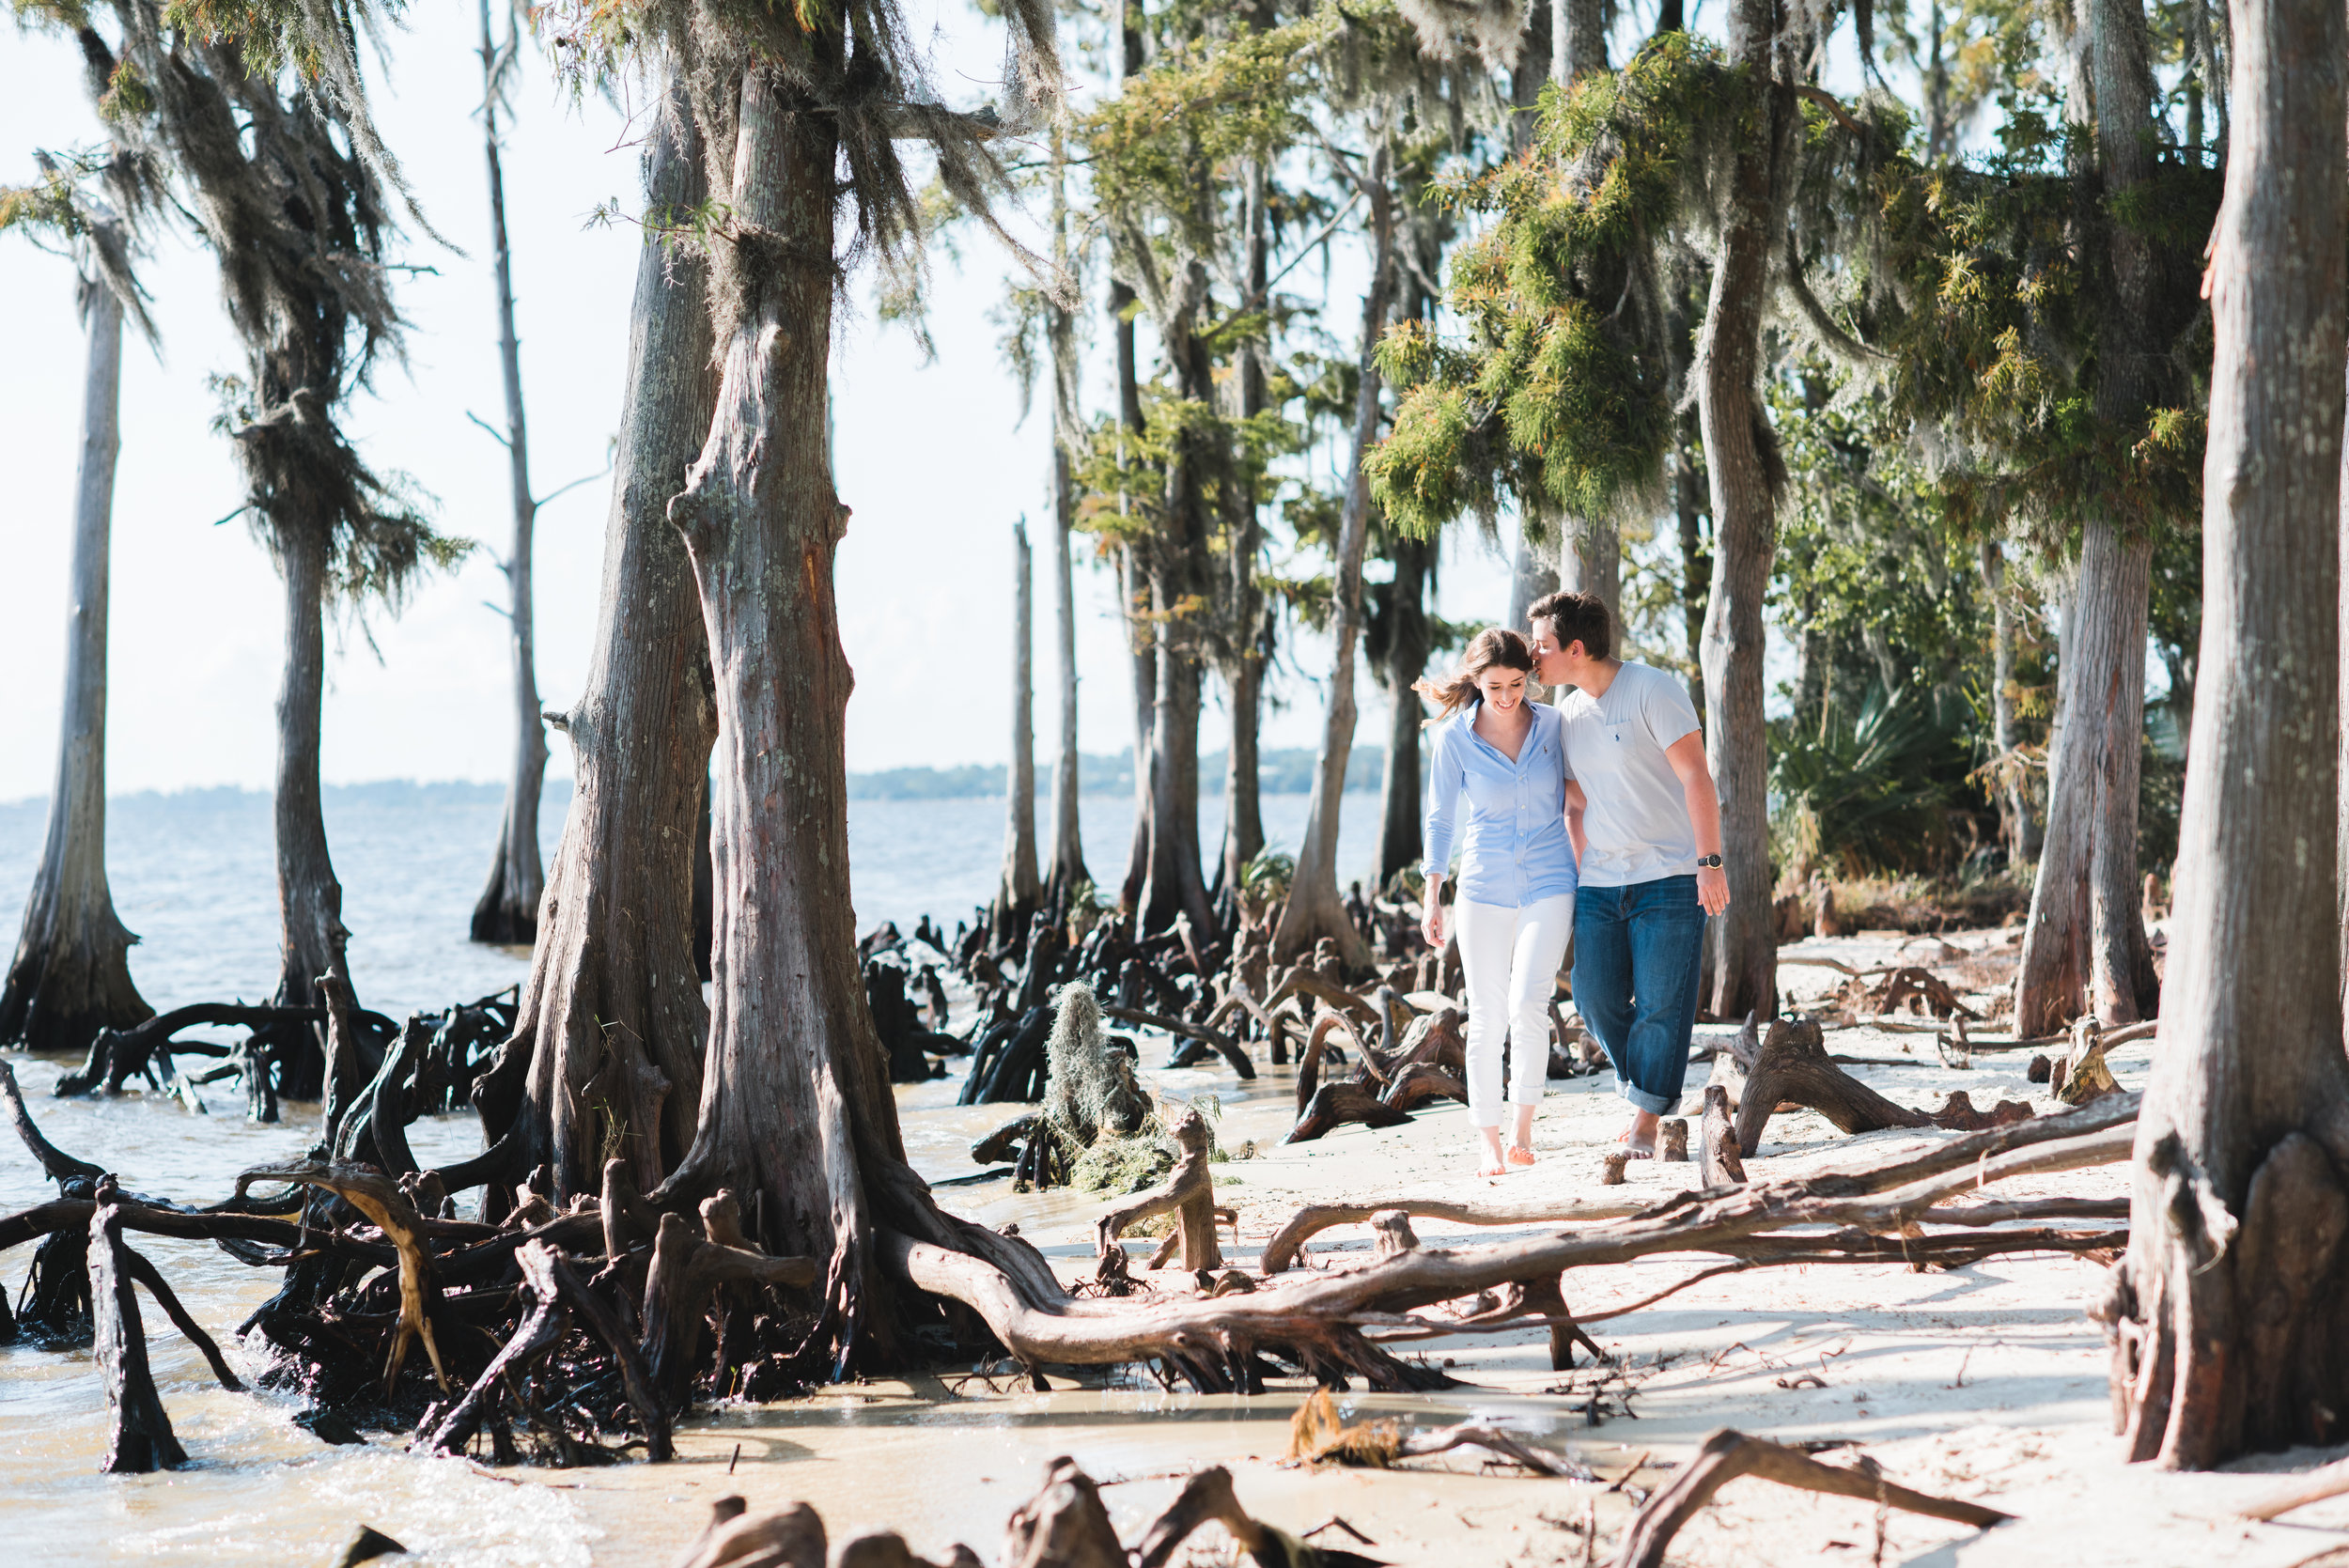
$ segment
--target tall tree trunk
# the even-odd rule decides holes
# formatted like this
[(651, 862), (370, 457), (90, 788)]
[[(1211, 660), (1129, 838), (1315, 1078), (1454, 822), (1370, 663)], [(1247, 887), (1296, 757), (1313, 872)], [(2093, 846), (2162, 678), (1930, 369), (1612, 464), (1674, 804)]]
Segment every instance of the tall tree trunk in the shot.
[(2349, 1404), (2349, 1274), (2341, 1240), (2349, 1229), (2349, 1079), (2338, 999), (2309, 981), (2339, 965), (2335, 858), (2309, 851), (2336, 822), (2338, 678), (2340, 482), (2348, 198), (2342, 161), (2344, 16), (2338, 0), (2237, 0), (2232, 7), (2236, 123), (2209, 273), (2216, 341), (2204, 480), (2202, 654), (2182, 818), (2168, 997), (2137, 1137), (2129, 1249), (2101, 1312), (2114, 1332), (2113, 1405), (2129, 1459), (2208, 1468), (2248, 1451), (2339, 1442)]
[[(324, 664), (323, 621), (329, 542), (321, 531), (298, 519), (272, 519), (272, 535), (286, 601), (286, 654), (277, 710), (278, 747), (273, 818), (281, 927), (281, 971), (275, 1001), (288, 1007), (322, 1005), (318, 981), (330, 968), (348, 977), (345, 946), (349, 934), (340, 918), (342, 892), (331, 862), (322, 815), (320, 760)], [(314, 1031), (295, 1025), (277, 1055), (278, 1093), (295, 1100), (318, 1099), (324, 1090), (325, 1055)]]
[(1565, 85), (1608, 69), (1605, 25), (1607, 8), (1601, 0), (1552, 0), (1550, 72), (1553, 81)]
[(1331, 938), (1348, 967), (1366, 966), (1370, 954), (1338, 893), (1337, 861), (1340, 816), (1357, 713), (1355, 668), (1361, 626), (1362, 571), (1369, 533), (1371, 500), (1361, 460), (1378, 436), (1381, 415), (1381, 380), (1374, 354), (1394, 303), (1394, 231), (1387, 147), (1383, 142), (1372, 149), (1361, 186), (1368, 194), (1372, 271), (1363, 303), (1358, 353), (1358, 389), (1345, 500), (1336, 548), (1332, 673), (1307, 822), (1291, 888), (1273, 937), (1276, 955), (1286, 957), (1311, 948), (1322, 937)]
[(1712, 923), (1713, 966), (1710, 1011), (1721, 1018), (1776, 1012), (1776, 940), (1768, 826), (1764, 609), (1776, 541), (1774, 439), (1758, 400), (1759, 336), (1767, 296), (1769, 245), (1779, 229), (1781, 180), (1777, 177), (1794, 118), (1788, 95), (1772, 72), (1777, 11), (1770, 0), (1735, 0), (1730, 15), (1729, 53), (1763, 97), (1732, 159), (1729, 197), (1694, 370), (1716, 532), (1712, 584), (1703, 651), (1708, 759), (1719, 797), (1731, 907)]
[[(1165, 474), (1163, 520), (1148, 542), (1149, 609), (1156, 640), (1157, 678), (1150, 757), (1148, 860), (1135, 924), (1138, 935), (1170, 930), (1178, 915), (1188, 914), (1200, 933), (1210, 929), (1212, 916), (1204, 877), (1198, 822), (1198, 739), (1202, 703), (1204, 616), (1200, 608), (1209, 592), (1209, 491), (1226, 470), (1207, 437), (1193, 429), (1178, 437)], [(1205, 264), (1195, 259), (1187, 270), (1180, 304), (1159, 326), (1180, 396), (1196, 403), (1210, 404), (1216, 391), (1208, 349), (1193, 330), (1208, 294)]]
[(1015, 576), (1012, 675), (1011, 756), (1006, 771), (1006, 824), (1003, 855), (992, 919), (999, 940), (1023, 933), (1029, 917), (1036, 908), (1039, 886), (1034, 839), (1035, 790), (1034, 753), (1033, 610), (1033, 555), (1022, 520), (1013, 529)]
[(837, 120), (831, 111), (791, 101), (763, 66), (739, 67), (739, 91), (696, 101), (716, 187), (727, 190), (729, 219), (711, 244), (720, 390), (708, 442), (670, 510), (692, 557), (720, 711), (711, 854), (716, 918), (711, 1027), (693, 1148), (657, 1197), (668, 1206), (725, 1188), (739, 1201), (746, 1234), (770, 1252), (824, 1260), (820, 1315), (805, 1341), (802, 1370), (811, 1374), (893, 1359), (902, 1297), (874, 1265), (881, 1228), (980, 1254), (1049, 1292), (1032, 1249), (941, 1214), (907, 1163), (883, 1052), (862, 988), (851, 911), (841, 883), (847, 864), (846, 709), (852, 679), (839, 639), (832, 566), (849, 515), (832, 485), (823, 421), (834, 285)]
[(1379, 880), (1383, 889), (1398, 873), (1418, 862), (1422, 848), (1421, 734), (1425, 711), (1412, 686), (1424, 673), (1432, 639), (1423, 603), (1435, 548), (1430, 542), (1400, 538), (1392, 545), (1393, 577), (1388, 590), (1384, 680), (1391, 706), (1391, 726), (1382, 779)]
[(1620, 537), (1617, 523), (1608, 519), (1567, 518), (1561, 520), (1558, 549), (1558, 581), (1562, 589), (1595, 595), (1605, 601), (1620, 631), (1622, 626)]
[[(1127, 864), (1121, 880), (1118, 908), (1128, 917), (1138, 916), (1149, 868), (1152, 786), (1151, 748), (1155, 729), (1159, 671), (1157, 637), (1149, 617), (1146, 575), (1138, 548), (1129, 545), (1121, 547), (1118, 563), (1122, 615), (1128, 638), (1128, 673), (1131, 682), (1134, 721), (1131, 768), (1134, 807)], [(1130, 334), (1124, 348), (1130, 350)]]
[(43, 852), (25, 908), (20, 940), (0, 992), (0, 1044), (21, 1044), (35, 1051), (85, 1051), (101, 1028), (126, 1029), (154, 1015), (132, 983), (126, 952), (136, 939), (116, 916), (105, 870), (105, 761), (111, 509), (119, 440), (119, 394), (124, 309), (101, 278), (82, 283), (86, 348), (58, 763)]
[[(1225, 785), (1223, 838), (1215, 880), (1227, 900), (1235, 896), (1248, 864), (1265, 846), (1260, 800), (1259, 741), (1264, 671), (1271, 651), (1271, 626), (1257, 576), (1262, 542), (1258, 485), (1227, 467), (1222, 580), (1221, 583), (1219, 664), (1225, 682), (1230, 728)], [(1269, 175), (1261, 159), (1249, 163), (1244, 218), (1243, 311), (1262, 314), (1268, 305), (1269, 245)], [(1252, 337), (1238, 348), (1234, 380), (1236, 414), (1243, 422), (1253, 418), (1265, 410), (1267, 382), (1262, 346)], [(1268, 18), (1256, 17), (1255, 25), (1268, 25)]]
[(1685, 636), (1685, 654), (1692, 673), (1688, 682), (1692, 705), (1700, 714), (1707, 711), (1703, 666), (1704, 629), (1713, 563), (1703, 534), (1703, 489), (1692, 461), (1691, 442), (1684, 435), (1674, 454), (1673, 481), (1675, 518), (1683, 572), (1681, 601)]
[(508, 616), (516, 708), (516, 747), (498, 845), (490, 877), (472, 915), (471, 938), (477, 942), (533, 944), (544, 885), (538, 840), (538, 812), (548, 753), (536, 682), (532, 552), (537, 504), (531, 489), (499, 144), (494, 46), (488, 0), (480, 0), (480, 53), (483, 71), (485, 147), (500, 332), (500, 353), (506, 415), (514, 543), (505, 567), (509, 592)]
[[(630, 351), (605, 537), (603, 576), (591, 664), (576, 705), (561, 720), (574, 754), (575, 788), (510, 1048), (530, 1058), (522, 1113), (532, 1130), (513, 1168), (552, 1165), (558, 1202), (599, 1189), (604, 1159), (622, 1157), (639, 1190), (649, 1190), (682, 1159), (693, 1138), (708, 1019), (696, 966), (696, 926), (708, 920), (706, 881), (708, 770), (717, 725), (700, 603), (684, 543), (666, 514), (708, 431), (717, 397), (705, 265), (697, 253), (647, 241), (641, 252), (630, 318)], [(646, 204), (649, 210), (697, 210), (708, 197), (699, 138), (681, 88), (672, 85), (651, 127), (645, 156)]]
[[(1083, 855), (1080, 813), (1081, 786), (1071, 536), (1078, 505), (1070, 457), (1082, 436), (1078, 390), (1079, 359), (1073, 313), (1055, 303), (1048, 306), (1047, 329), (1053, 371), (1051, 488), (1056, 683), (1059, 704), (1058, 754), (1053, 774), (1053, 827), (1045, 878), (1045, 897), (1056, 908), (1064, 907), (1078, 889), (1093, 882)], [(1056, 122), (1050, 132), (1053, 182), (1052, 210), (1054, 261), (1065, 271), (1069, 267), (1064, 131)]]
[(1522, 632), (1527, 629), (1530, 605), (1542, 597), (1558, 589), (1561, 583), (1552, 559), (1528, 536), (1540, 525), (1522, 516), (1513, 555), (1507, 627)]
[[(1157, 633), (1150, 619), (1145, 552), (1130, 542), (1120, 549), (1121, 613), (1127, 629), (1136, 717), (1132, 766), (1134, 810), (1127, 866), (1120, 883), (1119, 910), (1128, 919), (1139, 919), (1149, 869), (1153, 815), (1151, 753), (1159, 681)], [(1120, 427), (1125, 436), (1138, 438), (1144, 428), (1137, 363), (1134, 289), (1123, 280), (1112, 280), (1109, 292), (1109, 310), (1113, 344)], [(1121, 84), (1143, 69), (1143, 31), (1133, 23), (1141, 0), (1114, 0), (1117, 11), (1116, 79)], [(1120, 493), (1120, 514), (1127, 511), (1130, 499)]]
[[(1993, 610), (1993, 747), (2001, 758), (2011, 758), (2018, 742), (2013, 691), (2015, 677), (2015, 635), (2012, 599), (2006, 588), (2006, 563), (2002, 546), (1996, 540), (1985, 540), (1981, 547), (1981, 573)], [(2004, 778), (1994, 785), (2001, 818), (2001, 834), (2013, 865), (2028, 864), (2037, 857), (2038, 836), (2029, 791), (2022, 770), (2009, 762)]]
[[(2080, 663), (2064, 683), (2067, 706), (2052, 772), (2046, 832), (2017, 982), (2016, 1025), (2028, 1032), (2052, 1031), (2086, 1009), (2110, 1023), (2135, 1021), (2157, 1005), (2149, 942), (2141, 922), (2137, 837), (2152, 539), (2100, 511), (2085, 522), (2077, 581), (2067, 619), (2061, 657)], [(2090, 9), (2096, 144), (2107, 207), (2123, 202), (2153, 176), (2152, 78), (2147, 60), (2144, 17), (2136, 0), (2094, 0)], [(2139, 425), (2161, 386), (2166, 348), (2156, 330), (2160, 263), (2152, 236), (2111, 217), (2106, 225), (2115, 296), (2098, 348), (2097, 417), (2126, 429)]]

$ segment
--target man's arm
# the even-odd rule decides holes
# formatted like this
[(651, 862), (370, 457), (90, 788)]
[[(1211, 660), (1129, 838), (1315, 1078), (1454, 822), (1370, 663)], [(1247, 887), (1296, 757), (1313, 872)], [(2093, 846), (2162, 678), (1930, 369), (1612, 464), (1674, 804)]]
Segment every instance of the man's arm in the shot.
[(1577, 780), (1567, 779), (1564, 788), (1564, 820), (1578, 867), (1586, 851), (1587, 842), (1584, 828), (1584, 815), (1587, 809), (1587, 797)]
[[(1709, 771), (1701, 732), (1692, 732), (1667, 747), (1665, 755), (1681, 782), (1700, 859), (1722, 853), (1718, 794)], [(1729, 907), (1730, 893), (1724, 869), (1717, 866), (1700, 866), (1697, 873), (1700, 904), (1708, 915), (1719, 915)]]

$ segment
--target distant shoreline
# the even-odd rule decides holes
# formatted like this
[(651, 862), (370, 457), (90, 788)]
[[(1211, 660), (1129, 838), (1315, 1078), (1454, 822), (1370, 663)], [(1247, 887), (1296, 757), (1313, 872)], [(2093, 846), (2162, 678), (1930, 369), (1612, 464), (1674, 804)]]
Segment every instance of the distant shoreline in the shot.
[[(851, 801), (1000, 800), (1004, 792), (1005, 768), (1001, 764), (936, 768), (908, 768), (849, 773), (848, 793)], [(456, 806), (497, 802), (504, 799), (505, 785), (487, 782), (397, 779), (323, 785), (326, 800), (340, 804)], [(1268, 796), (1310, 794), (1316, 756), (1309, 748), (1268, 750), (1260, 754), (1259, 789)], [(187, 806), (232, 806), (247, 800), (267, 801), (270, 791), (236, 785), (209, 785), (172, 790), (139, 790), (109, 795), (110, 801), (169, 800)], [(1133, 790), (1131, 753), (1081, 753), (1081, 793), (1088, 797), (1131, 797)], [(1380, 787), (1384, 762), (1383, 748), (1357, 745), (1348, 759), (1346, 793), (1377, 793)], [(1221, 799), (1224, 784), (1224, 753), (1217, 752), (1200, 757), (1201, 798)], [(47, 797), (34, 796), (0, 802), (0, 812), (46, 811)], [(1038, 762), (1038, 800), (1050, 798), (1050, 764)], [(550, 778), (548, 793), (568, 798), (572, 781)]]

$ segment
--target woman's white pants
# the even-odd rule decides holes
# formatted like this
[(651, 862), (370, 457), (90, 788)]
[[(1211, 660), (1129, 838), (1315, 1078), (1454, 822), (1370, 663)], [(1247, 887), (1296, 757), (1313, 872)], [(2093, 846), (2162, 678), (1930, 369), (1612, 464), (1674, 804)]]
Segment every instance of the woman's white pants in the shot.
[(1567, 893), (1517, 908), (1457, 901), (1453, 909), (1470, 1009), (1466, 1031), (1467, 1083), (1471, 1121), (1479, 1128), (1498, 1126), (1501, 1119), (1503, 1036), (1512, 1039), (1507, 1101), (1519, 1106), (1538, 1105), (1546, 1083), (1549, 1052), (1549, 1003), (1573, 925), (1574, 895)]

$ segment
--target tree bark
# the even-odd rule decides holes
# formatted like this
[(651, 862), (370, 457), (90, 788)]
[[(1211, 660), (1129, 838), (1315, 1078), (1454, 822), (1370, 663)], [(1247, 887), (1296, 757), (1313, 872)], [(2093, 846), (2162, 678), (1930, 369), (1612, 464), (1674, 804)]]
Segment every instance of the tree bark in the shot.
[(2341, 1242), (2349, 1228), (2349, 1079), (2338, 999), (2309, 980), (2339, 965), (2334, 857), (2310, 852), (2337, 820), (2340, 485), (2349, 249), (2344, 247), (2343, 77), (2349, 44), (2342, 8), (2330, 0), (2238, 0), (2231, 7), (2235, 125), (2208, 274), (2216, 341), (2203, 491), (2204, 606), (2196, 713), (2187, 761), (2167, 997), (2136, 1144), (2130, 1244), (2102, 1312), (2114, 1334), (2113, 1408), (2130, 1459), (2208, 1468), (2247, 1451), (2338, 1441), (2349, 1403), (2349, 1300)]
[(489, 879), (472, 915), (471, 939), (476, 941), (524, 945), (534, 943), (544, 882), (538, 838), (538, 812), (548, 753), (536, 680), (532, 554), (537, 503), (531, 489), (497, 121), (498, 93), (493, 78), (495, 54), (488, 0), (480, 0), (480, 53), (483, 71), (485, 150), (500, 331), (500, 356), (506, 404), (514, 542), (505, 567), (509, 592), (508, 616), (517, 730), (513, 766), (497, 849)]
[[(1272, 649), (1271, 629), (1257, 575), (1263, 537), (1258, 483), (1237, 476), (1226, 463), (1224, 536), (1218, 612), (1221, 629), (1218, 663), (1225, 684), (1230, 732), (1225, 785), (1224, 832), (1215, 880), (1226, 898), (1235, 897), (1247, 866), (1265, 846), (1260, 800), (1259, 740), (1264, 673)], [(1261, 159), (1249, 163), (1244, 215), (1243, 310), (1259, 314), (1268, 308), (1269, 244), (1269, 174)], [(1237, 348), (1233, 382), (1237, 417), (1245, 422), (1263, 412), (1268, 389), (1262, 345), (1252, 337)]]
[[(2064, 722), (2053, 761), (2046, 839), (2016, 985), (2016, 1028), (2025, 1032), (2050, 1032), (2091, 1009), (2108, 1024), (2138, 1021), (2158, 1003), (2149, 944), (2139, 912), (2137, 822), (2152, 539), (2100, 511), (2084, 524), (2081, 554), (2062, 645), (2065, 706)], [(2142, 9), (2132, 0), (2093, 0), (2090, 12), (2096, 143), (2107, 208), (2125, 200), (2153, 178), (2153, 91)], [(2108, 216), (2106, 227), (2115, 300), (2100, 335), (2095, 411), (2099, 419), (2127, 430), (2140, 425), (2163, 382), (2166, 349), (2156, 332), (2160, 265), (2153, 238), (2129, 223)]]
[(1384, 679), (1391, 706), (1391, 725), (1382, 778), (1379, 882), (1382, 888), (1391, 884), (1397, 874), (1418, 862), (1423, 846), (1420, 738), (1426, 710), (1411, 686), (1424, 674), (1433, 638), (1423, 604), (1434, 547), (1425, 541), (1398, 539), (1390, 550), (1394, 567), (1386, 608)]
[(36, 1051), (82, 1052), (103, 1029), (129, 1029), (153, 1015), (130, 976), (126, 951), (135, 940), (115, 913), (105, 869), (105, 761), (111, 509), (118, 448), (123, 306), (101, 280), (84, 280), (86, 350), (58, 762), (42, 857), (27, 901), (19, 942), (0, 993), (0, 1044), (21, 1044)]
[[(2108, 521), (2092, 519), (2084, 531), (2081, 558), (2064, 618), (2059, 672), (2061, 716), (2051, 747), (2048, 808), (2016, 986), (2016, 1030), (2026, 1035), (2061, 1032), (2073, 1018), (2092, 1010), (2107, 1024), (2137, 1021), (2151, 1001), (2150, 952), (2140, 921), (2135, 843), (2151, 541), (2126, 539)], [(2133, 887), (2126, 900), (2119, 898), (2117, 879), (2124, 871)]]
[[(1126, 869), (1120, 884), (1119, 908), (1128, 919), (1138, 914), (1148, 872), (1151, 833), (1151, 744), (1156, 726), (1158, 660), (1156, 637), (1150, 623), (1146, 584), (1139, 550), (1129, 545), (1121, 549), (1118, 565), (1122, 614), (1128, 642), (1128, 675), (1131, 681), (1135, 719), (1131, 765), (1134, 809)], [(1124, 323), (1121, 354), (1124, 369), (1131, 370), (1131, 322)]]
[(1033, 641), (1033, 564), (1023, 519), (1013, 529), (1015, 567), (1011, 758), (1006, 772), (1007, 793), (1004, 849), (992, 923), (999, 941), (1022, 932), (1038, 901), (1039, 884), (1034, 839), (1034, 806)]
[(1674, 454), (1672, 477), (1675, 517), (1683, 570), (1682, 608), (1686, 644), (1686, 657), (1692, 673), (1688, 681), (1692, 705), (1700, 714), (1707, 711), (1704, 681), (1702, 671), (1704, 628), (1712, 564), (1703, 536), (1702, 489), (1690, 458), (1691, 444), (1684, 433)]
[[(286, 659), (277, 707), (278, 753), (273, 815), (281, 928), (281, 974), (274, 1001), (282, 1006), (321, 1006), (319, 979), (330, 970), (346, 974), (345, 946), (349, 934), (340, 918), (342, 891), (331, 862), (322, 816), (320, 765), (324, 669), (323, 606), (326, 598), (328, 541), (322, 531), (295, 517), (272, 518), (272, 533), (286, 599)], [(324, 1087), (324, 1056), (314, 1032), (296, 1026), (278, 1056), (278, 1094), (296, 1100), (317, 1099)]]
[[(1147, 554), (1149, 613), (1156, 647), (1156, 675), (1149, 763), (1147, 859), (1135, 924), (1138, 937), (1171, 930), (1178, 915), (1189, 915), (1196, 931), (1208, 931), (1213, 922), (1203, 872), (1198, 820), (1198, 743), (1202, 701), (1204, 605), (1209, 593), (1208, 491), (1222, 467), (1209, 440), (1195, 429), (1178, 437), (1164, 479), (1163, 520), (1150, 540)], [(1159, 323), (1179, 395), (1193, 403), (1211, 405), (1216, 390), (1207, 346), (1197, 336), (1198, 315), (1208, 298), (1205, 262), (1193, 259), (1172, 307)]]
[(1561, 589), (1595, 595), (1606, 602), (1620, 632), (1622, 623), (1620, 607), (1621, 549), (1618, 526), (1612, 520), (1567, 518), (1561, 520), (1558, 547), (1558, 580)]
[(1506, 626), (1522, 633), (1528, 627), (1530, 606), (1540, 598), (1561, 587), (1557, 567), (1527, 536), (1532, 520), (1521, 516), (1512, 564), (1510, 594)]
[(1772, 72), (1777, 11), (1770, 0), (1735, 0), (1730, 18), (1730, 58), (1747, 68), (1761, 101), (1732, 159), (1729, 196), (1694, 371), (1715, 527), (1715, 554), (1703, 654), (1708, 759), (1719, 794), (1731, 907), (1710, 924), (1714, 961), (1709, 1010), (1718, 1017), (1775, 1015), (1776, 940), (1768, 824), (1764, 611), (1776, 540), (1774, 439), (1756, 396), (1761, 328), (1767, 301), (1768, 252), (1782, 210), (1781, 165), (1795, 119), (1789, 97)]
[(1606, 11), (1601, 0), (1552, 0), (1550, 79), (1563, 85), (1608, 69), (1605, 29)]
[(1344, 790), (1356, 721), (1355, 668), (1361, 626), (1362, 569), (1368, 540), (1371, 501), (1361, 460), (1377, 437), (1381, 416), (1381, 380), (1374, 354), (1391, 312), (1395, 292), (1394, 228), (1387, 148), (1383, 143), (1373, 149), (1359, 184), (1368, 196), (1372, 273), (1363, 301), (1358, 353), (1358, 386), (1346, 493), (1336, 549), (1332, 674), (1307, 822), (1289, 895), (1273, 936), (1275, 957), (1290, 958), (1328, 936), (1348, 967), (1367, 965), (1369, 952), (1340, 898), (1337, 878), (1337, 846)]
[[(1080, 811), (1081, 785), (1071, 538), (1077, 502), (1070, 455), (1083, 437), (1078, 394), (1079, 359), (1073, 313), (1056, 303), (1048, 305), (1047, 331), (1053, 370), (1053, 448), (1051, 463), (1052, 545), (1055, 575), (1054, 623), (1060, 738), (1053, 777), (1053, 826), (1045, 878), (1045, 897), (1057, 907), (1065, 905), (1077, 889), (1093, 881), (1083, 855)], [(1066, 270), (1068, 264), (1065, 133), (1057, 124), (1052, 128), (1054, 260)]]
[[(516, 1170), (552, 1165), (557, 1203), (599, 1190), (605, 1157), (622, 1157), (637, 1188), (648, 1191), (682, 1158), (693, 1137), (708, 1016), (696, 970), (695, 877), (702, 870), (708, 757), (717, 732), (708, 650), (690, 559), (666, 513), (708, 430), (717, 396), (703, 259), (648, 241), (641, 252), (630, 319), (630, 352), (605, 541), (604, 567), (593, 658), (580, 697), (562, 723), (574, 753), (575, 794), (547, 893), (544, 920), (509, 1048), (530, 1060), (522, 1112), (530, 1127)], [(673, 84), (661, 101), (644, 155), (647, 209), (694, 210), (707, 197), (701, 144), (681, 87)]]

